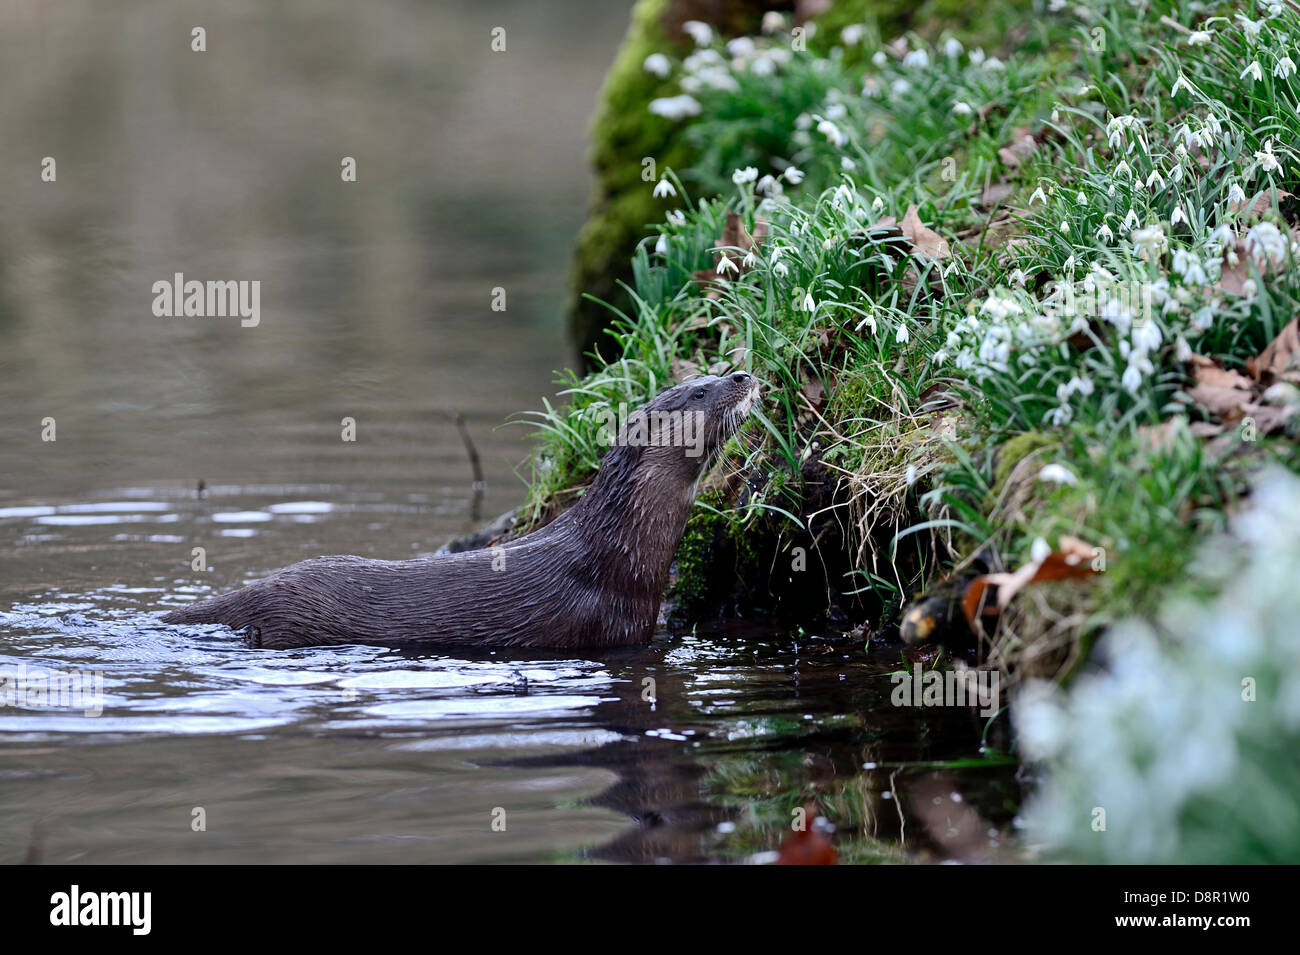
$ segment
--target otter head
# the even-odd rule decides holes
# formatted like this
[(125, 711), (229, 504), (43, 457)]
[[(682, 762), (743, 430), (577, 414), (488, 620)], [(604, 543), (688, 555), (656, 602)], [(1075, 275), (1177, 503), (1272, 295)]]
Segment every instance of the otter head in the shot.
[(746, 372), (735, 372), (724, 376), (706, 376), (689, 380), (668, 389), (630, 415), (616, 443), (641, 448), (640, 461), (673, 469), (692, 481), (700, 476), (729, 437), (734, 434), (752, 410), (759, 393), (758, 380)]

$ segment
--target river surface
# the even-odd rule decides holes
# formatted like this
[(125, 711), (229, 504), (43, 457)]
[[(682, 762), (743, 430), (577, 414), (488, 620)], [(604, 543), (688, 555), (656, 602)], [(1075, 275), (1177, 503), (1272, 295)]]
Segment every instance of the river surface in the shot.
[[(0, 862), (325, 862), (768, 861), (797, 809), (814, 795), (837, 823), (845, 861), (995, 857), (1004, 850), (1018, 798), (1013, 767), (983, 747), (1004, 748), (1003, 730), (964, 708), (894, 708), (889, 701), (898, 652), (739, 622), (701, 622), (692, 635), (658, 635), (650, 647), (598, 655), (449, 655), (359, 647), (254, 652), (226, 630), (159, 624), (164, 609), (326, 552), (399, 559), (426, 553), (522, 502), (529, 429), (506, 422), (555, 393), (554, 370), (569, 363), (561, 323), (568, 252), (586, 206), (586, 120), (626, 19), (627, 3), (253, 4), (13, 2), (0, 11), (0, 52), (11, 80), (1, 92), (0, 223), (0, 664), (14, 693), (0, 709)], [(180, 273), (190, 278), (260, 281), (261, 319), (156, 317), (152, 284)], [(51, 678), (86, 680), (87, 695), (52, 698), (40, 689)], [(482, 461), (479, 490), (454, 416), (460, 415)], [(490, 30), (507, 25), (508, 52), (489, 53)], [(193, 25), (207, 24), (207, 52), (189, 49)], [(340, 181), (342, 156), (357, 159), (357, 182)], [(41, 157), (57, 159), (57, 180), (39, 180)]]

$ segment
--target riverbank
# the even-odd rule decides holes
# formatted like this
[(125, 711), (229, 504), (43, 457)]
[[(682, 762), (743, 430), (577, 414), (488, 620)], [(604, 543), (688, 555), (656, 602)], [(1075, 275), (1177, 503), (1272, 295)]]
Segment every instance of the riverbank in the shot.
[[(1190, 695), (1215, 692), (1185, 650), (1195, 628), (1163, 625), (1170, 603), (1202, 598), (1227, 621), (1253, 610), (1278, 620), (1281, 608), (1250, 605), (1283, 592), (1228, 583), (1194, 564), (1197, 553), (1243, 537), (1232, 523), (1267, 470), (1300, 471), (1296, 320), (1300, 282), (1294, 267), (1300, 91), (1294, 61), (1300, 17), (1289, 3), (1189, 17), (1176, 5), (1050, 4), (990, 41), (932, 23), (896, 36), (853, 21), (822, 29), (770, 14), (755, 35), (724, 38), (703, 24), (687, 24), (688, 49), (647, 50), (640, 63), (660, 94), (639, 108), (677, 125), (675, 141), (690, 144), (690, 168), (661, 167), (638, 184), (663, 217), (636, 248), (626, 289), (608, 302), (618, 319), (593, 372), (568, 378), (570, 404), (543, 410), (524, 524), (542, 523), (577, 495), (599, 462), (601, 422), (693, 372), (743, 366), (767, 382), (766, 403), (706, 481), (678, 557), (674, 598), (680, 620), (733, 611), (888, 643), (906, 635), (937, 664), (995, 667), (1009, 684), (1064, 683), (1103, 660), (1092, 647), (1109, 632), (1155, 626), (1148, 662)], [(1135, 862), (1197, 858), (1218, 819), (1178, 822), (1184, 784), (1151, 778), (1151, 761), (1133, 753), (1131, 727), (1117, 731), (1104, 758), (1089, 762), (1047, 745), (1032, 751), (1074, 788), (1036, 832), (1046, 851)], [(1107, 773), (1140, 781), (1175, 814), (1163, 842), (1111, 840), (1106, 851), (1090, 851), (1074, 827), (1096, 833), (1095, 820), (1061, 821), (1079, 806), (1102, 806), (1088, 789)], [(1221, 758), (1197, 785), (1230, 785), (1233, 770), (1278, 782), (1278, 753), (1247, 744), (1267, 729), (1295, 737), (1283, 675), (1229, 674), (1232, 688), (1261, 678), (1273, 694), (1225, 724)], [(1267, 660), (1271, 628), (1224, 626), (1245, 659)], [(1272, 829), (1282, 858), (1300, 853), (1299, 827), (1283, 813)], [(1262, 497), (1286, 514), (1291, 486), (1277, 477)], [(1255, 838), (1242, 835), (1229, 855), (1250, 862)], [(1149, 804), (1116, 797), (1128, 817), (1151, 812)], [(1169, 747), (1195, 730), (1170, 722)], [(641, 176), (645, 155), (616, 157)]]

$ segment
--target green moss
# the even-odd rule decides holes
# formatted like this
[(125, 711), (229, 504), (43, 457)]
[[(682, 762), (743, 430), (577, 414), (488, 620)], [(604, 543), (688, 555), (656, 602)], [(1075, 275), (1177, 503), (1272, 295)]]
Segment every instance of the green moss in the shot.
[(1059, 439), (1039, 432), (1024, 432), (1009, 439), (1000, 446), (997, 453), (992, 491), (995, 496), (1001, 493), (1009, 476), (1017, 465), (1030, 454), (1040, 449), (1060, 444)]

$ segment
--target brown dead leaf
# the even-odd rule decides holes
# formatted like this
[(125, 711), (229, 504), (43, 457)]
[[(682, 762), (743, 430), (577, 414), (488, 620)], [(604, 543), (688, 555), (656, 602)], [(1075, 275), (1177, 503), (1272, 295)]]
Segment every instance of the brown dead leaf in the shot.
[[(1228, 211), (1233, 214), (1245, 212), (1248, 218), (1258, 218), (1273, 208), (1273, 190), (1266, 190), (1250, 200), (1242, 200), (1233, 202), (1228, 205)], [(1292, 198), (1293, 194), (1285, 190), (1280, 189), (1276, 191), (1277, 200), (1280, 205), (1285, 198)]]
[(830, 840), (816, 823), (823, 816), (817, 804), (814, 800), (804, 807), (804, 824), (803, 828), (790, 831), (782, 841), (775, 864), (780, 865), (832, 865), (836, 863), (836, 853)]
[(1300, 318), (1293, 318), (1278, 335), (1258, 356), (1247, 361), (1246, 366), (1250, 375), (1266, 387), (1277, 381), (1285, 381), (1295, 384), (1300, 384)]
[(999, 157), (1006, 167), (1013, 170), (1019, 168), (1037, 148), (1037, 143), (1028, 126), (1016, 127), (1009, 143), (998, 151)]
[(902, 235), (910, 241), (915, 252), (930, 259), (941, 259), (949, 257), (950, 252), (947, 241), (923, 224), (919, 218), (917, 205), (913, 204), (908, 207), (901, 225)]
[[(967, 585), (962, 597), (962, 610), (972, 631), (979, 633), (979, 616), (993, 616), (1005, 609), (1018, 592), (1028, 584), (1084, 578), (1096, 573), (1091, 564), (1097, 549), (1078, 538), (1062, 535), (1058, 541), (1058, 547), (1039, 562), (1031, 561), (1012, 573), (993, 573), (976, 576)], [(996, 600), (991, 606), (986, 598), (990, 587), (997, 587)]]
[(820, 409), (825, 399), (825, 388), (822, 382), (814, 377), (807, 377), (801, 387), (801, 393), (810, 406), (815, 409)]
[(1255, 385), (1250, 379), (1238, 372), (1221, 368), (1214, 360), (1196, 354), (1192, 359), (1195, 384), (1187, 393), (1210, 414), (1220, 418), (1229, 420), (1241, 416), (1241, 407), (1255, 398)]

